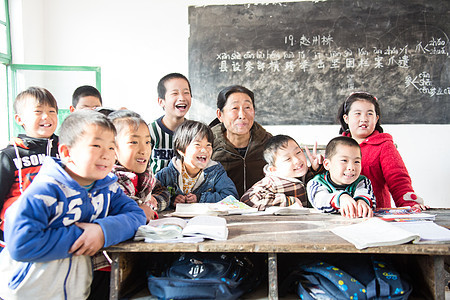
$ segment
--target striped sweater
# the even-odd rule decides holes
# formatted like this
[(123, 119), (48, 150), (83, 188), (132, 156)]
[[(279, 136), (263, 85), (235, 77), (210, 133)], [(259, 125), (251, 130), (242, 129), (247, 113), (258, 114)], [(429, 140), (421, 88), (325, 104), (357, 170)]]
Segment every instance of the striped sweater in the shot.
[(374, 209), (376, 203), (371, 183), (369, 179), (361, 175), (352, 184), (344, 186), (337, 185), (331, 181), (328, 170), (327, 172), (315, 176), (307, 185), (307, 190), (308, 198), (313, 207), (327, 213), (338, 212), (339, 207), (332, 204), (335, 198), (339, 204), (339, 197), (343, 194), (347, 194), (356, 200), (364, 200), (370, 207)]

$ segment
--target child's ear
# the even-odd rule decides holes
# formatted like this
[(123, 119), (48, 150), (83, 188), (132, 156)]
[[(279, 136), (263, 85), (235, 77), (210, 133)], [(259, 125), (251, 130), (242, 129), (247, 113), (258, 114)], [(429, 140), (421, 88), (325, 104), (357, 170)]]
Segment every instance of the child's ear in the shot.
[(75, 107), (71, 105), (69, 106), (69, 110), (72, 114), (75, 110)]
[(344, 122), (347, 124), (348, 124), (348, 115), (346, 114), (344, 114), (343, 117)]
[(23, 126), (24, 122), (23, 123), (22, 119), (19, 114), (15, 114), (14, 117), (14, 119), (18, 125)]
[(179, 154), (180, 156), (184, 157), (185, 153), (184, 153), (180, 150), (176, 150)]
[(60, 144), (58, 147), (58, 151), (60, 155), (60, 158), (67, 161), (69, 158), (70, 160), (70, 152), (69, 147), (65, 144)]
[(276, 172), (277, 168), (276, 170), (276, 166), (272, 165), (268, 165), (268, 170), (271, 172)]
[(164, 110), (165, 106), (165, 99), (161, 98), (158, 97), (158, 103)]
[(325, 158), (323, 162), (323, 165), (326, 170), (329, 170), (330, 168), (330, 160), (326, 158)]

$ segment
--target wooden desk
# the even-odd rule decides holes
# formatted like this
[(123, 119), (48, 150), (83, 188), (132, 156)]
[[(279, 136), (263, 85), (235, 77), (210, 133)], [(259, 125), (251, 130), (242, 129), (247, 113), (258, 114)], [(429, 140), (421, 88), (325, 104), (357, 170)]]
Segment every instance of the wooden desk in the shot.
[[(113, 261), (111, 277), (111, 299), (119, 299), (121, 284), (132, 271), (130, 261), (136, 260), (137, 255), (166, 252), (233, 252), (264, 253), (268, 255), (269, 299), (278, 299), (277, 265), (278, 261), (277, 254), (286, 254), (303, 253), (327, 255), (332, 254), (352, 255), (357, 254), (384, 254), (394, 257), (404, 265), (412, 276), (415, 289), (419, 286), (423, 297), (430, 299), (444, 299), (445, 276), (444, 263), (445, 257), (450, 255), (450, 244), (436, 244), (426, 245), (406, 244), (393, 246), (373, 247), (358, 251), (351, 243), (328, 231), (336, 226), (345, 225), (361, 221), (348, 219), (339, 215), (317, 214), (309, 214), (300, 216), (226, 216), (229, 230), (229, 236), (227, 241), (207, 241), (195, 244), (152, 244), (141, 242), (125, 242), (107, 249)], [(450, 210), (443, 209), (441, 210), (431, 210), (430, 213), (436, 214), (436, 223), (450, 229)]]

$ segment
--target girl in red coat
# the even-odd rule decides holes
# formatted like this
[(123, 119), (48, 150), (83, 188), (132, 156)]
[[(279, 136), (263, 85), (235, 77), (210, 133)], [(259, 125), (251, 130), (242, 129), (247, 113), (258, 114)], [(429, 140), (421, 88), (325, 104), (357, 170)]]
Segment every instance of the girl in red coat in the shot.
[(380, 123), (380, 107), (378, 101), (373, 95), (362, 92), (357, 92), (350, 95), (339, 108), (338, 119), (341, 125), (340, 133), (345, 136), (353, 137), (360, 145), (362, 154), (362, 169), (361, 174), (369, 178), (372, 184), (376, 201), (376, 208), (391, 208), (391, 194), (396, 207), (408, 206), (412, 206), (420, 208), (424, 210), (429, 207), (423, 204), (423, 200), (416, 195), (412, 187), (410, 177), (403, 161), (393, 142), (393, 138), (390, 134), (384, 133)]

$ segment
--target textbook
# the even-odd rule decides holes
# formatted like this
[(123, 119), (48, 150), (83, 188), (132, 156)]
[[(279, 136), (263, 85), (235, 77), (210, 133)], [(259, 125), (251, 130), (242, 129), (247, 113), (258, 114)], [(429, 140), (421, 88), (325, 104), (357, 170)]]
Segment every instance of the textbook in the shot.
[(393, 225), (408, 231), (416, 233), (420, 236), (420, 240), (415, 241), (412, 243), (423, 244), (433, 244), (450, 243), (450, 230), (431, 221), (415, 221), (417, 222), (394, 223)]
[(407, 243), (412, 241), (415, 244), (423, 244), (450, 243), (450, 230), (438, 225), (431, 221), (404, 222), (389, 222), (376, 218), (364, 219), (359, 223), (351, 225), (337, 227), (331, 230), (335, 234), (354, 244), (357, 249), (363, 249), (369, 247), (395, 245)]
[(228, 234), (228, 230), (226, 220), (220, 217), (203, 215), (205, 216), (197, 216), (187, 221), (181, 218), (173, 217), (166, 217), (159, 219), (150, 221), (147, 225), (143, 225), (138, 228), (134, 238), (135, 241), (144, 241), (150, 243), (194, 243), (203, 241), (206, 238), (216, 240), (227, 240)]
[(376, 209), (374, 212), (374, 216), (386, 221), (395, 221), (399, 222), (404, 221), (427, 220), (435, 220), (435, 215), (427, 213), (423, 213), (420, 208), (408, 207), (401, 207), (397, 208), (386, 208)]
[(364, 249), (368, 247), (386, 246), (402, 244), (421, 239), (419, 235), (408, 231), (399, 227), (397, 227), (390, 223), (376, 218), (372, 218), (368, 219), (364, 219), (358, 223), (350, 225), (337, 227), (331, 230), (335, 234), (341, 237), (349, 242), (354, 244), (357, 249)]

